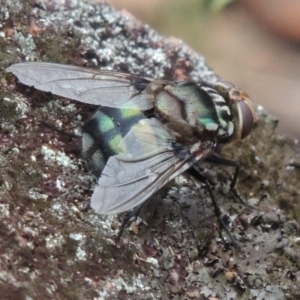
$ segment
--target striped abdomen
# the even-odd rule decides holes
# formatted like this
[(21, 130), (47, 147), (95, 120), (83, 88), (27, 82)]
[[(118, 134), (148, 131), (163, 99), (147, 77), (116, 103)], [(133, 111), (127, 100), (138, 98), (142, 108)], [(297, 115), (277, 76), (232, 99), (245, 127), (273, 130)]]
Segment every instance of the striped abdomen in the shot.
[(145, 117), (143, 113), (139, 110), (129, 109), (105, 108), (101, 107), (95, 112), (89, 120), (87, 120), (83, 126), (82, 141), (82, 155), (92, 173), (97, 177), (99, 177), (109, 157), (118, 153), (119, 151), (118, 144), (122, 139), (137, 122)]

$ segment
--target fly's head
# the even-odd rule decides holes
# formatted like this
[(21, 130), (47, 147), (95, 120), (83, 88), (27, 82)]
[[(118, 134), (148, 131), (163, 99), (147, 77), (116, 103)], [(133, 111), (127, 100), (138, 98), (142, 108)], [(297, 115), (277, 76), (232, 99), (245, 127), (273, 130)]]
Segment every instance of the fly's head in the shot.
[(246, 138), (252, 131), (253, 127), (257, 120), (257, 116), (254, 105), (246, 93), (239, 89), (231, 83), (226, 81), (219, 81), (214, 84), (214, 89), (218, 91), (224, 98), (227, 104), (231, 111), (233, 117), (234, 129), (232, 135), (224, 142), (229, 142), (235, 140), (240, 140)]

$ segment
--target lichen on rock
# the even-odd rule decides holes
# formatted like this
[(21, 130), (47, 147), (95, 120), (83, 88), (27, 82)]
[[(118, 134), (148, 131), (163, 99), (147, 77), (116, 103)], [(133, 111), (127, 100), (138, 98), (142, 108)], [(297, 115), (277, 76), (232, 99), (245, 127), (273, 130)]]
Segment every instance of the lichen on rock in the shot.
[[(74, 138), (74, 133), (80, 132), (81, 124), (95, 108), (67, 99), (62, 99), (19, 84), (12, 75), (1, 71), (0, 118), (0, 208), (1, 252), (0, 291), (4, 299), (203, 299), (211, 297), (222, 299), (295, 299), (300, 296), (299, 251), (299, 165), (299, 157), (294, 141), (276, 133), (277, 120), (258, 107), (259, 121), (251, 137), (245, 141), (223, 148), (222, 155), (241, 162), (241, 171), (237, 188), (242, 197), (258, 209), (254, 210), (235, 202), (228, 190), (228, 183), (233, 171), (225, 167), (207, 166), (215, 183), (214, 192), (232, 232), (242, 247), (241, 254), (231, 247), (219, 235), (219, 228), (209, 197), (204, 189), (191, 179), (179, 178), (164, 197), (157, 195), (148, 211), (131, 229), (126, 231), (119, 248), (113, 244), (120, 225), (121, 216), (99, 216), (86, 209), (95, 182), (80, 159), (79, 139)], [(147, 25), (143, 24), (126, 12), (118, 12), (108, 4), (73, 0), (24, 3), (16, 0), (13, 6), (8, 1), (0, 7), (2, 32), (0, 36), (1, 66), (2, 71), (11, 64), (21, 61), (38, 60), (123, 71), (154, 78), (165, 78), (171, 80), (201, 80), (214, 83), (218, 77), (206, 64), (204, 57), (196, 53), (180, 40), (162, 37)], [(53, 124), (71, 135), (47, 128), (44, 123)]]

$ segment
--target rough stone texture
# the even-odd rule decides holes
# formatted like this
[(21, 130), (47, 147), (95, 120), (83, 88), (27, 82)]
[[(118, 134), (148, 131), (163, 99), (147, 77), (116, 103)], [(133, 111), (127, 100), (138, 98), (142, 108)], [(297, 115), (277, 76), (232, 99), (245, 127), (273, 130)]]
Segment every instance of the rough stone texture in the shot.
[(147, 215), (125, 233), (119, 247), (113, 246), (122, 216), (100, 216), (87, 209), (94, 180), (87, 172), (80, 158), (78, 139), (47, 127), (50, 124), (72, 134), (79, 134), (82, 122), (93, 111), (92, 107), (37, 91), (17, 83), (14, 77), (3, 70), (11, 64), (19, 61), (36, 60), (84, 65), (124, 71), (151, 77), (178, 80), (186, 79), (214, 81), (218, 78), (205, 64), (204, 58), (176, 39), (163, 37), (125, 12), (117, 12), (107, 4), (58, 0), (41, 2), (6, 1), (0, 8), (1, 31), (0, 36), (1, 91), (0, 98), (0, 233), (0, 293), (2, 299), (300, 299), (300, 245), (299, 228), (300, 212), (299, 205), (300, 161), (295, 141), (276, 135), (276, 120), (258, 106), (259, 120), (253, 135), (245, 141), (223, 148), (222, 155), (241, 162), (241, 172), (237, 188), (242, 197), (259, 209), (253, 210), (235, 202), (227, 187), (232, 169), (210, 166), (209, 172), (215, 184), (214, 192), (232, 232), (244, 250), (239, 253), (224, 240), (220, 238), (216, 219), (207, 192), (192, 180), (180, 177), (163, 200), (157, 194), (157, 205), (150, 203)]

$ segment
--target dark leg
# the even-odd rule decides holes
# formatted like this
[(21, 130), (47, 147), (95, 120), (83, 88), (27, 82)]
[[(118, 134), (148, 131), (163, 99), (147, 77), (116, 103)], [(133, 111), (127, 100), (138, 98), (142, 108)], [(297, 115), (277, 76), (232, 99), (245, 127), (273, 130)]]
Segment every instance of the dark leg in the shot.
[(234, 161), (221, 158), (215, 155), (211, 155), (205, 159), (205, 161), (210, 162), (216, 164), (226, 165), (235, 168), (235, 170), (233, 178), (231, 182), (230, 187), (231, 189), (235, 189), (234, 188), (236, 184), (239, 173), (239, 171), (240, 167), (238, 163)]
[(124, 218), (118, 233), (116, 240), (116, 244), (117, 246), (119, 242), (123, 233), (125, 228), (130, 220), (130, 219), (134, 217), (136, 219), (140, 213), (141, 210), (144, 205), (147, 201), (146, 201), (140, 205), (136, 207), (132, 210), (127, 213)]
[(211, 188), (207, 179), (196, 170), (197, 169), (192, 168), (187, 171), (187, 172), (197, 180), (203, 183), (209, 194), (213, 204), (216, 216), (217, 216), (218, 220), (224, 229), (231, 240), (235, 248), (239, 251), (241, 251), (241, 247), (240, 246), (230, 232), (228, 228), (221, 217), (221, 212), (219, 207), (215, 199)]
[(239, 173), (239, 171), (240, 167), (238, 163), (234, 161), (221, 158), (215, 155), (211, 155), (211, 156), (205, 159), (205, 161), (210, 162), (216, 164), (226, 165), (235, 168), (235, 170), (233, 178), (230, 184), (230, 189), (233, 194), (238, 201), (249, 208), (256, 209), (250, 205), (243, 200), (238, 194), (235, 188), (234, 188), (236, 184)]

